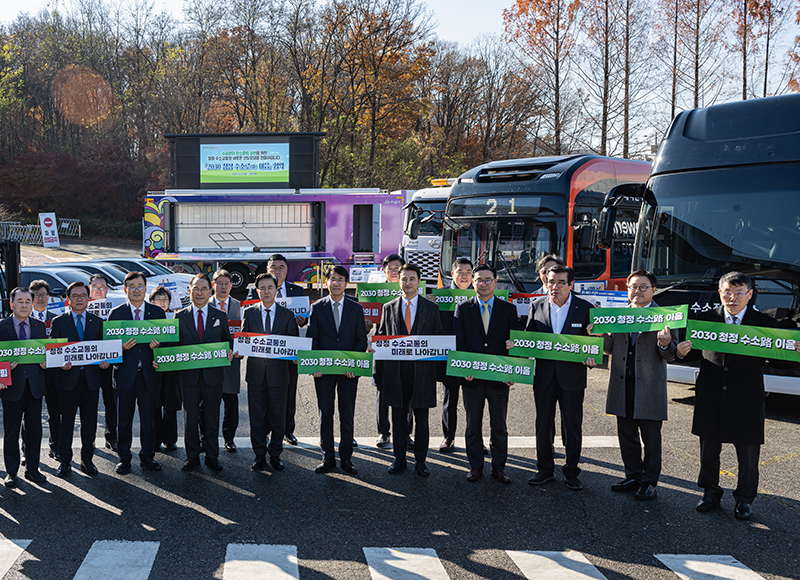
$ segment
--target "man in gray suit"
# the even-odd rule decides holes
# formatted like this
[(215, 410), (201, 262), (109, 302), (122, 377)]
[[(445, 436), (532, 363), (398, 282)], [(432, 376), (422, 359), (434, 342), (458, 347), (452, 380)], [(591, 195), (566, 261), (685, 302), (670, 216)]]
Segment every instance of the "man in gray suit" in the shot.
[[(606, 407), (606, 413), (617, 416), (618, 436), (626, 478), (610, 487), (615, 492), (634, 492), (637, 500), (650, 500), (656, 498), (656, 487), (660, 475), (662, 454), (661, 437), (662, 422), (667, 420), (667, 376), (666, 365), (674, 360), (679, 333), (666, 327), (657, 332), (604, 334), (604, 352), (611, 355), (611, 362)], [(652, 299), (657, 285), (656, 277), (648, 271), (638, 269), (626, 278), (630, 308), (641, 308), (658, 306)], [(591, 334), (592, 324), (586, 329)], [(641, 448), (644, 442), (644, 458)]]
[[(436, 380), (437, 373), (436, 362), (387, 360), (376, 366), (376, 378), (382, 403), (392, 408), (392, 420), (395, 444), (393, 448), (395, 459), (388, 471), (392, 474), (402, 472), (407, 468), (406, 454), (407, 446), (396, 444), (407, 439), (407, 417), (411, 408), (416, 419), (416, 427), (414, 452), (416, 473), (425, 478), (430, 473), (426, 463), (427, 452), (429, 445), (429, 409), (437, 406)], [(377, 334), (383, 336), (422, 335), (442, 335), (443, 331), (438, 306), (429, 300), (421, 299), (417, 293), (421, 278), (420, 269), (414, 264), (407, 263), (400, 268), (399, 281), (403, 295), (384, 305)]]
[[(239, 416), (240, 368), (241, 362), (239, 358), (234, 358), (230, 366), (223, 369), (224, 376), (222, 398), (224, 410), (222, 421), (222, 434), (226, 451), (233, 453), (237, 451), (234, 440), (239, 421)], [(232, 288), (231, 278), (228, 271), (221, 269), (214, 273), (212, 281), (214, 296), (210, 302), (211, 306), (220, 310), (226, 314), (229, 321), (241, 321), (241, 311), (240, 302), (229, 295)], [(203, 416), (201, 412), (201, 426)]]
[[(284, 465), (280, 459), (285, 426), (287, 396), (290, 379), (289, 368), (297, 362), (255, 357), (248, 357), (246, 364), (246, 379), (248, 386), (248, 403), (252, 446), (256, 456), (250, 470), (256, 471), (263, 470), (266, 465), (266, 455), (269, 450), (271, 466), (278, 471), (283, 471)], [(291, 336), (298, 336), (298, 329), (294, 315), (291, 311), (275, 303), (278, 286), (276, 278), (269, 273), (261, 273), (256, 279), (256, 288), (262, 303), (245, 309), (242, 324), (242, 332)], [(269, 420), (270, 441), (267, 446), (267, 416)]]

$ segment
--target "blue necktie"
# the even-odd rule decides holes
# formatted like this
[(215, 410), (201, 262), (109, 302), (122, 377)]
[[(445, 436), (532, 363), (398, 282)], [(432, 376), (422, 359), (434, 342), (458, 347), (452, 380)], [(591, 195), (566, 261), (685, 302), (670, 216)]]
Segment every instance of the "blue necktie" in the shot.
[(83, 316), (84, 315), (80, 314), (76, 316), (76, 325), (79, 338), (80, 341), (83, 341), (84, 337), (84, 331)]

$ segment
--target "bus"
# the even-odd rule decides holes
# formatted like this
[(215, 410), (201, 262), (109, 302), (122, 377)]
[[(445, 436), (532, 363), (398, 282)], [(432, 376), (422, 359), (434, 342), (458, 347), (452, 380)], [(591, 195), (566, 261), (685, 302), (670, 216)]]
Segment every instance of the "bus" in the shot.
[(617, 213), (616, 236), (611, 249), (599, 249), (595, 242), (595, 231), (606, 194), (612, 187), (624, 183), (644, 183), (650, 171), (650, 163), (588, 154), (532, 158), (492, 162), (476, 167), (461, 175), (452, 185), (444, 217), (442, 250), (439, 268), (440, 286), (451, 283), (451, 265), (456, 258), (467, 257), (475, 264), (490, 264), (498, 270), (498, 286), (516, 293), (534, 293), (542, 284), (535, 265), (543, 254), (558, 254), (574, 271), (580, 288), (595, 290), (621, 290), (630, 271), (632, 250), (640, 202), (620, 202)]
[[(639, 198), (642, 202), (631, 268), (651, 270), (660, 283), (655, 299), (660, 306), (688, 304), (690, 317), (721, 306), (717, 290), (719, 278), (729, 271), (741, 271), (754, 279), (755, 291), (751, 306), (778, 319), (780, 328), (798, 328), (800, 314), (800, 95), (796, 94), (717, 105), (683, 112), (676, 116), (663, 139), (646, 185), (626, 185), (609, 192), (599, 230), (600, 244), (612, 244), (616, 198)], [(765, 365), (765, 388), (770, 392), (800, 394), (800, 367), (778, 363), (778, 368)], [(669, 364), (668, 379), (694, 384), (696, 367)]]
[(405, 197), (411, 200), (403, 207), (404, 213), (403, 235), (398, 254), (407, 262), (412, 262), (419, 266), (422, 272), (422, 279), (431, 282), (436, 282), (438, 278), (438, 272), (442, 243), (442, 226), (445, 208), (448, 200), (453, 179), (435, 179), (431, 181), (432, 187), (418, 190)]

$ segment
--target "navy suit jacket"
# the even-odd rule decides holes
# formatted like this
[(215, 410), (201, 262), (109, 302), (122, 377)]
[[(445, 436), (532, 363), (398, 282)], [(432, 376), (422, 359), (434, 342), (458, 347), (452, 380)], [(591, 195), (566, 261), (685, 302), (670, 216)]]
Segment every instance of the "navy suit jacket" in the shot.
[[(534, 378), (534, 389), (549, 387), (555, 376), (562, 390), (572, 391), (585, 389), (587, 384), (587, 368), (583, 363), (540, 359), (536, 359)], [(593, 307), (590, 303), (580, 298), (572, 292), (570, 307), (560, 334), (588, 336), (586, 328), (589, 323), (589, 310)], [(530, 305), (527, 324), (525, 330), (530, 332), (553, 333), (550, 315), (550, 296), (544, 296), (534, 300)], [(599, 355), (600, 360), (596, 360), (597, 364), (602, 363), (602, 355)]]
[(309, 326), (307, 336), (313, 339), (313, 350), (332, 350), (365, 352), (367, 348), (367, 336), (362, 306), (357, 302), (345, 296), (342, 302), (342, 312), (340, 318), (340, 328), (336, 331), (333, 315), (332, 301), (329, 296), (316, 301), (311, 305)]
[[(246, 364), (246, 380), (247, 384), (259, 385), (265, 383), (270, 386), (288, 386), (289, 380), (289, 365), (295, 364), (290, 361), (255, 357), (247, 357)], [(275, 305), (275, 320), (271, 321), (271, 329), (270, 334), (289, 336), (298, 336), (299, 334), (293, 312), (279, 305)], [(259, 333), (267, 333), (263, 327), (262, 308), (260, 303), (245, 309), (241, 328), (242, 332)]]
[[(137, 372), (138, 361), (141, 360), (143, 377), (145, 386), (150, 392), (155, 392), (161, 387), (161, 375), (152, 366), (153, 358), (153, 351), (148, 343), (138, 343), (129, 350), (123, 350), (122, 362), (112, 365), (113, 371), (113, 387), (117, 390), (124, 392), (130, 391), (133, 387)], [(125, 303), (111, 310), (108, 317), (108, 321), (133, 320), (130, 303)], [(149, 303), (143, 302), (143, 320), (162, 319), (167, 318), (162, 308)], [(122, 337), (123, 344), (127, 341)]]
[[(55, 384), (56, 388), (64, 390), (73, 390), (77, 385), (81, 370), (84, 369), (87, 385), (90, 390), (96, 390), (100, 387), (101, 374), (99, 365), (93, 365), (77, 366), (73, 365), (71, 369), (66, 371), (58, 369), (56, 375)], [(76, 342), (80, 341), (71, 311), (67, 311), (53, 320), (51, 324), (51, 338), (67, 338), (69, 342)], [(85, 310), (86, 321), (84, 325), (84, 341), (92, 341), (103, 340), (103, 319)]]
[[(187, 346), (208, 343), (227, 342), (229, 347), (233, 347), (226, 314), (210, 305), (209, 301), (207, 318), (204, 322), (204, 335), (201, 339), (198, 335), (195, 320), (193, 314), (193, 306), (189, 306), (177, 312), (175, 317), (179, 320), (180, 346)], [(202, 375), (205, 384), (222, 386), (224, 379), (224, 367), (213, 367), (211, 368), (180, 370), (180, 378), (182, 386), (195, 386), (199, 381)]]
[(495, 297), (489, 324), (488, 333), (484, 331), (483, 322), (480, 309), (479, 298), (476, 296), (463, 302), (456, 307), (453, 323), (453, 332), (456, 336), (457, 350), (462, 351), (504, 356), (508, 356), (506, 342), (510, 337), (510, 331), (518, 328), (518, 319), (515, 306), (504, 300)]
[[(20, 401), (24, 391), (26, 370), (31, 393), (35, 399), (41, 399), (45, 392), (45, 381), (44, 370), (37, 364), (18, 364), (16, 368), (11, 371), (12, 384), (5, 389), (0, 390), (0, 399), (11, 401)], [(0, 342), (19, 340), (14, 326), (13, 315), (0, 321)], [(29, 317), (26, 321), (28, 325), (28, 335), (30, 339), (46, 339), (46, 328), (43, 322)]]

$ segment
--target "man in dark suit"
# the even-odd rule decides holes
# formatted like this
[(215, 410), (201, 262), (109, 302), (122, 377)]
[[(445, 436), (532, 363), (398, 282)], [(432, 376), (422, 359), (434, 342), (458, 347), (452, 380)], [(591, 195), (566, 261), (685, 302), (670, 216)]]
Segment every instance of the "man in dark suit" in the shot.
[[(108, 362), (104, 361), (97, 365), (73, 365), (67, 362), (56, 374), (55, 385), (59, 392), (59, 404), (62, 416), (59, 444), (60, 466), (56, 476), (63, 478), (71, 473), (72, 445), (73, 433), (76, 414), (80, 408), (81, 422), (81, 470), (88, 475), (96, 475), (98, 471), (93, 462), (95, 434), (97, 427), (98, 397), (101, 379), (101, 371), (110, 367)], [(70, 311), (54, 319), (51, 326), (51, 338), (66, 338), (69, 342), (96, 341), (103, 339), (102, 319), (86, 311), (88, 306), (90, 289), (84, 282), (73, 282), (67, 289), (67, 297), (70, 303)]]
[[(650, 500), (656, 498), (656, 488), (660, 474), (662, 453), (661, 436), (662, 423), (667, 419), (667, 363), (674, 361), (678, 336), (678, 332), (665, 327), (659, 331), (604, 334), (604, 352), (611, 355), (606, 412), (617, 417), (618, 436), (625, 475), (623, 480), (611, 486), (613, 492), (635, 492), (635, 499)], [(633, 308), (657, 307), (653, 299), (657, 284), (657, 278), (649, 271), (639, 270), (630, 274), (627, 279), (629, 306)], [(586, 330), (592, 335), (592, 324)], [(644, 456), (642, 456), (642, 442), (644, 446)]]
[[(274, 254), (269, 257), (267, 264), (268, 272), (274, 276), (277, 282), (276, 298), (295, 297), (306, 296), (302, 287), (287, 281), (288, 265), (286, 258), (280, 254)], [(288, 364), (289, 379), (286, 403), (286, 410), (284, 430), (284, 440), (291, 445), (297, 445), (298, 441), (294, 434), (295, 428), (296, 402), (297, 394), (298, 374), (296, 364)], [(296, 317), (297, 326), (302, 327), (306, 325), (308, 319), (304, 317)], [(269, 417), (267, 421), (269, 426)]]
[[(290, 378), (289, 367), (296, 366), (296, 362), (268, 358), (248, 357), (246, 364), (246, 379), (248, 386), (248, 404), (252, 445), (256, 456), (250, 470), (257, 471), (264, 469), (266, 465), (266, 455), (269, 450), (270, 463), (275, 470), (280, 471), (285, 468), (280, 458), (284, 433), (286, 413), (286, 399)], [(255, 285), (261, 299), (261, 304), (246, 308), (242, 322), (242, 332), (288, 336), (298, 336), (298, 330), (294, 315), (291, 311), (275, 303), (275, 298), (278, 287), (277, 281), (273, 275), (263, 272), (256, 278)], [(270, 442), (267, 446), (267, 424), (266, 417), (269, 417)]]
[[(477, 296), (458, 305), (454, 316), (453, 327), (459, 351), (507, 356), (506, 343), (510, 338), (510, 332), (517, 328), (518, 320), (515, 306), (494, 296), (497, 283), (495, 268), (484, 264), (474, 268), (472, 280)], [(505, 471), (508, 449), (507, 414), (510, 383), (474, 379), (470, 376), (461, 382), (466, 418), (466, 450), (470, 465), (466, 480), (474, 482), (482, 478), (484, 462), (482, 427), (484, 406), (488, 400), (490, 422), (490, 434), (492, 463), (491, 476), (501, 483), (508, 484), (512, 482)]]
[[(312, 304), (307, 336), (313, 339), (313, 350), (366, 351), (367, 347), (366, 329), (362, 307), (353, 300), (345, 298), (344, 291), (349, 279), (349, 272), (343, 266), (332, 266), (326, 273), (326, 285), (330, 295)], [(356, 475), (358, 471), (352, 462), (354, 415), (358, 380), (352, 372), (343, 375), (327, 375), (317, 372), (314, 376), (320, 419), (320, 433), (324, 460), (315, 469), (316, 473), (326, 473), (336, 468), (333, 427), (335, 398), (338, 392), (338, 402), (340, 426), (339, 456), (342, 469), (349, 474)]]
[[(426, 461), (429, 444), (429, 409), (437, 406), (436, 386), (437, 370), (435, 362), (386, 360), (377, 365), (376, 379), (383, 404), (392, 407), (393, 432), (395, 444), (393, 449), (395, 459), (389, 469), (390, 474), (399, 473), (407, 468), (406, 453), (407, 447), (395, 443), (404, 441), (408, 438), (407, 421), (410, 408), (416, 419), (416, 426), (414, 451), (416, 472), (424, 477), (430, 474)], [(404, 335), (442, 335), (443, 331), (437, 305), (417, 294), (421, 278), (420, 268), (414, 264), (408, 263), (401, 267), (399, 276), (402, 295), (384, 305), (377, 335), (399, 336)]]
[[(58, 392), (55, 386), (55, 376), (58, 370), (52, 369), (45, 369), (45, 378), (46, 392), (44, 397), (48, 414), (49, 438), (49, 456), (57, 461), (61, 461), (58, 452), (58, 434), (60, 430), (61, 418), (58, 402)], [(45, 323), (50, 322), (56, 318), (56, 314), (47, 309), (50, 295), (50, 286), (45, 280), (33, 280), (29, 287), (33, 297), (33, 310), (30, 317)]]
[[(219, 461), (219, 418), (224, 376), (223, 367), (180, 370), (181, 391), (184, 409), (184, 437), (187, 455), (187, 459), (181, 467), (182, 471), (189, 471), (200, 465), (200, 413), (202, 412), (203, 437), (205, 441), (206, 465), (215, 471), (222, 471), (222, 466)], [(192, 278), (189, 288), (192, 305), (177, 312), (176, 317), (179, 322), (179, 345), (184, 346), (224, 342), (232, 344), (227, 315), (208, 304), (211, 294), (211, 282), (207, 274), (197, 274)], [(229, 351), (228, 359), (232, 359), (233, 352)]]
[[(113, 365), (113, 385), (117, 396), (118, 428), (118, 452), (121, 459), (114, 470), (120, 475), (130, 473), (132, 456), (131, 449), (133, 433), (133, 421), (138, 400), (141, 448), (139, 455), (141, 468), (153, 471), (160, 471), (162, 466), (154, 460), (155, 446), (155, 433), (154, 410), (158, 398), (161, 385), (161, 375), (157, 373), (153, 366), (153, 349), (159, 346), (158, 340), (151, 340), (149, 344), (138, 343), (132, 338), (123, 343), (123, 362)], [(165, 319), (164, 311), (159, 307), (145, 302), (146, 290), (146, 279), (143, 273), (131, 270), (124, 278), (124, 290), (129, 302), (113, 309), (109, 314), (108, 321)]]
[[(704, 495), (695, 507), (698, 512), (705, 513), (717, 508), (724, 491), (719, 484), (721, 443), (733, 443), (738, 461), (738, 482), (733, 494), (735, 501), (734, 516), (738, 519), (748, 520), (752, 515), (751, 505), (757, 494), (760, 447), (764, 442), (765, 410), (765, 395), (763, 375), (764, 358), (708, 351), (690, 352), (693, 344), (687, 340), (677, 345), (677, 356), (689, 360), (701, 359), (699, 373), (696, 380), (692, 433), (700, 438), (701, 466), (697, 485), (704, 489)], [(719, 290), (722, 307), (699, 316), (701, 320), (721, 323), (772, 328), (778, 324), (775, 319), (748, 306), (753, 294), (753, 283), (749, 277), (739, 272), (730, 272), (720, 277)], [(800, 340), (794, 345), (800, 353)]]
[[(105, 447), (117, 452), (118, 445), (116, 395), (112, 382), (112, 370), (110, 366), (100, 370), (100, 385), (103, 403), (105, 410)], [(90, 288), (90, 300), (106, 299), (109, 290), (108, 281), (103, 274), (96, 273), (91, 276), (89, 284)]]
[[(19, 364), (15, 361), (10, 363), (12, 384), (8, 386), (0, 384), (0, 396), (2, 400), (4, 436), (3, 443), (3, 457), (7, 475), (4, 481), (5, 486), (12, 488), (18, 485), (18, 472), (20, 465), (20, 431), (24, 421), (24, 438), (26, 465), (25, 478), (38, 483), (46, 482), (46, 478), (39, 470), (39, 462), (42, 433), (41, 416), (41, 402), (45, 392), (45, 381), (43, 365), (35, 364)], [(0, 342), (47, 338), (45, 324), (30, 317), (33, 305), (32, 293), (26, 288), (17, 287), (10, 292), (12, 316), (0, 321)]]
[[(239, 395), (241, 384), (240, 358), (234, 358), (231, 362), (231, 366), (223, 368), (224, 377), (222, 399), (224, 409), (222, 423), (222, 434), (226, 451), (233, 453), (237, 451), (234, 440), (239, 421)], [(210, 303), (214, 307), (225, 313), (230, 321), (242, 321), (240, 302), (229, 295), (232, 288), (230, 273), (224, 269), (220, 269), (213, 274), (212, 284), (214, 295)]]
[[(538, 473), (528, 480), (531, 485), (540, 485), (554, 480), (554, 463), (552, 443), (554, 439), (556, 402), (559, 406), (566, 439), (566, 464), (562, 469), (568, 488), (575, 490), (583, 489), (583, 485), (578, 477), (582, 440), (582, 420), (584, 392), (587, 384), (587, 367), (594, 367), (596, 363), (592, 357), (585, 363), (536, 359), (533, 391), (536, 410), (535, 423)], [(533, 332), (579, 335), (586, 336), (591, 304), (573, 294), (571, 290), (574, 276), (571, 268), (559, 265), (548, 268), (546, 282), (550, 296), (538, 298), (531, 303), (525, 330)]]

